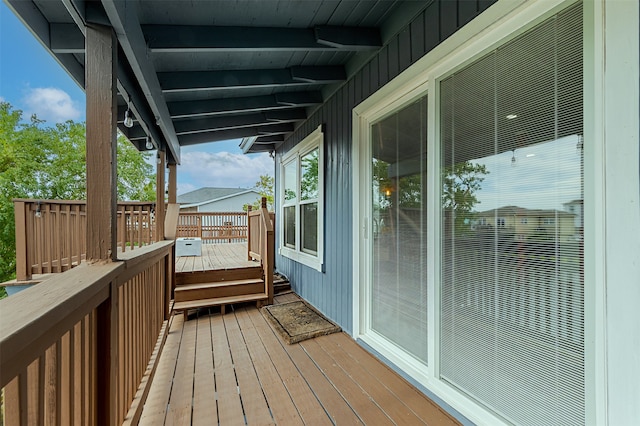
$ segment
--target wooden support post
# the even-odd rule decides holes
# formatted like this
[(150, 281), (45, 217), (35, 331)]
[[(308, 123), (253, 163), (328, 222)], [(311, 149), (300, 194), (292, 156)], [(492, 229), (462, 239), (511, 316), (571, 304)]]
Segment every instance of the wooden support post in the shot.
[(87, 247), (86, 258), (88, 262), (92, 262), (116, 259), (117, 228), (116, 224), (117, 210), (116, 134), (117, 108), (116, 98), (117, 42), (113, 28), (93, 25), (86, 28), (85, 88), (86, 92), (86, 169), (87, 203), (86, 207), (87, 227)]
[(164, 241), (165, 199), (165, 152), (158, 149), (158, 157), (156, 177), (156, 210), (155, 214), (156, 232), (156, 241)]
[(174, 164), (168, 164), (169, 173), (168, 192), (168, 204), (175, 204), (177, 201), (177, 166), (174, 162)]
[(26, 280), (31, 279), (32, 273), (28, 255), (27, 240), (27, 213), (25, 201), (14, 201), (15, 228), (16, 260), (16, 280)]

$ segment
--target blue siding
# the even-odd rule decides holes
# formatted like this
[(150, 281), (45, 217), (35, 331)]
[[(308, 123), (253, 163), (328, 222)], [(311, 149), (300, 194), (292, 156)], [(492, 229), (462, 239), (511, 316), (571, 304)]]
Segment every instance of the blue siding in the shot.
[[(351, 161), (352, 109), (358, 104), (399, 74), (480, 12), (492, 4), (493, 0), (437, 0), (431, 3), (381, 49), (377, 55), (359, 71), (299, 127), (278, 150), (276, 159), (278, 165), (282, 154), (287, 152), (323, 123), (325, 132), (324, 149), (324, 271), (320, 272), (282, 256), (276, 254), (276, 268), (288, 277), (294, 290), (348, 332), (352, 333), (352, 225), (352, 175)], [(276, 182), (280, 182), (279, 167), (276, 167)], [(279, 188), (276, 188), (276, 200), (279, 200)], [(276, 236), (276, 248), (280, 237)]]

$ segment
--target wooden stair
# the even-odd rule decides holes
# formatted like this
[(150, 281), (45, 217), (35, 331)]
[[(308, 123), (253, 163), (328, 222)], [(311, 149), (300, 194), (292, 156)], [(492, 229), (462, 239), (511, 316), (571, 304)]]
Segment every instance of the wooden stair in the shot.
[(262, 274), (262, 267), (258, 265), (254, 267), (250, 267), (181, 273), (176, 274), (175, 303), (173, 307), (175, 311), (182, 311), (186, 319), (189, 309), (193, 309), (217, 306), (221, 306), (222, 313), (224, 313), (225, 305), (249, 302), (261, 302), (268, 299)]

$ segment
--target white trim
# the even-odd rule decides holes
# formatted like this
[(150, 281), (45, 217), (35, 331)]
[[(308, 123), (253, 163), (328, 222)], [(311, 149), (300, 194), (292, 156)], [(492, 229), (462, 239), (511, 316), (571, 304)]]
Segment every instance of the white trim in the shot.
[[(320, 125), (318, 127), (287, 153), (281, 156), (280, 163), (280, 184), (279, 207), (277, 217), (279, 237), (279, 244), (278, 253), (283, 256), (322, 272), (324, 253), (324, 223), (325, 219), (324, 210), (324, 134)], [(284, 166), (297, 158), (296, 183), (296, 190), (299, 198), (300, 192), (300, 157), (318, 148), (318, 196), (317, 255), (313, 255), (302, 251), (300, 226), (301, 221), (299, 207), (295, 209), (296, 224), (295, 249), (284, 246), (284, 220), (283, 210), (285, 206), (284, 199), (284, 187), (285, 183)], [(304, 203), (297, 199), (295, 205), (299, 206)]]
[[(370, 189), (366, 186), (370, 178), (360, 165), (371, 161), (367, 146), (368, 136), (368, 123), (403, 106), (408, 98), (428, 91), (427, 183), (431, 189), (439, 187), (437, 175), (439, 152), (438, 134), (437, 83), (440, 79), (465, 64), (522, 33), (548, 17), (573, 4), (576, 0), (538, 0), (520, 1), (500, 0), (359, 105), (353, 109), (353, 162), (354, 166), (353, 183), (353, 335), (369, 345), (476, 424), (504, 425), (506, 420), (498, 417), (453, 387), (439, 379), (438, 317), (439, 307), (439, 238), (440, 226), (438, 214), (427, 214), (428, 268), (427, 276), (428, 294), (428, 367), (420, 367), (407, 354), (400, 354), (393, 344), (370, 330), (366, 305), (368, 298), (366, 281), (369, 268), (367, 246), (367, 230), (361, 228), (371, 215)], [(440, 211), (439, 191), (427, 191), (427, 208), (432, 212)], [(587, 383), (586, 393), (594, 392), (593, 388)]]
[(638, 103), (639, 95), (639, 7), (637, 1), (592, 0), (587, 3), (591, 27), (585, 32), (594, 42), (585, 44), (589, 73), (585, 73), (585, 88), (589, 97), (584, 102), (593, 108), (585, 111), (593, 145), (593, 153), (587, 152), (585, 167), (592, 170), (591, 174), (584, 173), (594, 187), (592, 203), (585, 202), (585, 229), (594, 229), (593, 235), (585, 234), (585, 243), (593, 246), (588, 260), (594, 262), (590, 270), (585, 270), (585, 279), (591, 274), (589, 291), (584, 297), (591, 296), (590, 319), (585, 337), (593, 353), (587, 353), (587, 372), (592, 371), (595, 377), (587, 379), (594, 395), (588, 395), (587, 403), (595, 403), (589, 410), (593, 423), (614, 425), (625, 424), (636, 424), (640, 416), (640, 386), (637, 379), (640, 373), (637, 354), (640, 349), (640, 336), (636, 327), (640, 321), (640, 288), (638, 284), (640, 265), (638, 258), (640, 251), (640, 208), (639, 121), (640, 109)]

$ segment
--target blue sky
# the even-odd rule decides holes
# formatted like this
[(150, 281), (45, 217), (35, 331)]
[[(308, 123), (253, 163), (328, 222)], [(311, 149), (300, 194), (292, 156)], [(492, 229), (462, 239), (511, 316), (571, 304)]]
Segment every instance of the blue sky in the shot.
[[(9, 102), (16, 109), (22, 110), (24, 119), (34, 113), (49, 124), (68, 120), (85, 121), (85, 96), (83, 91), (18, 19), (4, 2), (0, 2), (0, 99)], [(243, 155), (238, 146), (241, 140), (233, 140), (186, 147), (182, 150), (182, 161), (178, 169), (178, 194), (184, 193), (204, 186), (223, 187), (252, 187), (262, 174), (274, 175), (274, 161), (266, 154)]]

